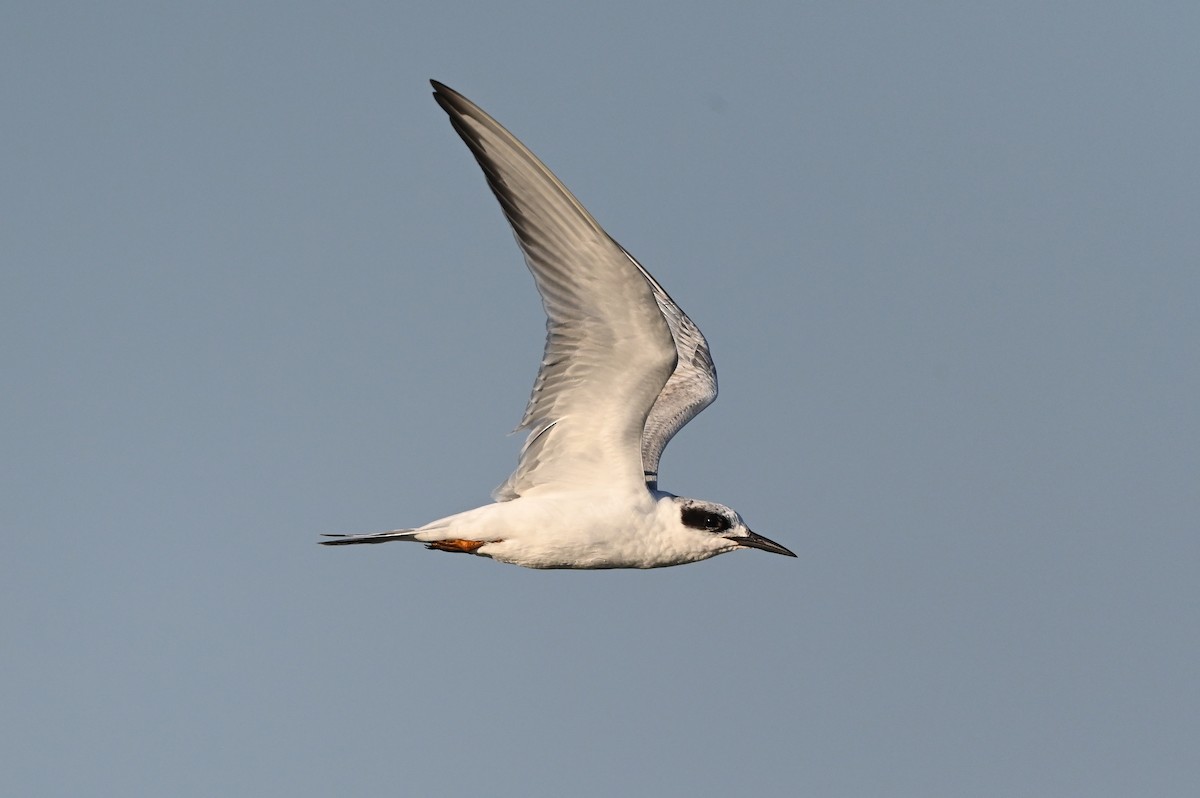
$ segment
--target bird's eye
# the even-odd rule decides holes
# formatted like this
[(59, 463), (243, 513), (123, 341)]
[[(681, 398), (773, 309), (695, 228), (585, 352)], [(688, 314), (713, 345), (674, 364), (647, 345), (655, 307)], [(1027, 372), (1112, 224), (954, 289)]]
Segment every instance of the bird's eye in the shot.
[(725, 530), (730, 528), (730, 522), (720, 514), (710, 512), (694, 506), (688, 506), (683, 509), (681, 519), (684, 525), (699, 530), (712, 532)]

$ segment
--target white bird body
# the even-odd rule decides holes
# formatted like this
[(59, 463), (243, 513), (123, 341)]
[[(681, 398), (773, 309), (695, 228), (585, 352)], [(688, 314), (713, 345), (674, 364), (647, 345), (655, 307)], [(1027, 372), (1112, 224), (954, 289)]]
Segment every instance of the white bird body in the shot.
[(512, 227), (543, 301), (547, 316), (547, 340), (542, 363), (520, 429), (530, 429), (515, 472), (493, 493), (496, 502), (415, 528), (367, 535), (331, 535), (326, 545), (368, 544), (399, 540), (424, 542), (432, 549), (469, 553), (532, 568), (650, 568), (689, 563), (741, 548), (758, 548), (795, 557), (788, 549), (750, 531), (736, 511), (715, 503), (683, 498), (657, 490), (658, 462), (670, 437), (717, 397), (716, 373), (703, 335), (651, 275), (606, 233), (552, 173), (510, 133), (470, 101), (436, 81), (434, 96), (479, 162)]
[[(639, 491), (550, 492), (487, 505), (440, 519), (413, 530), (400, 530), (373, 535), (334, 539), (333, 543), (371, 543), (392, 540), (410, 540), (453, 551), (466, 551), (503, 562), (539, 569), (567, 568), (586, 569), (621, 568), (653, 568), (699, 561), (740, 547), (735, 540), (681, 525), (677, 496), (643, 488)], [(613, 521), (622, 517), (629, 520), (624, 525)]]

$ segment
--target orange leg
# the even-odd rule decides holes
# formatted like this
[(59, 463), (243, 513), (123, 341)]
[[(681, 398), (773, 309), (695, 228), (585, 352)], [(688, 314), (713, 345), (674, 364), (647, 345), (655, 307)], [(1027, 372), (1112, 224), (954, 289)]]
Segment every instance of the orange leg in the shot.
[(487, 543), (496, 541), (479, 541), (459, 539), (451, 539), (449, 540), (428, 542), (425, 546), (429, 549), (452, 552), (473, 553), (478, 549)]

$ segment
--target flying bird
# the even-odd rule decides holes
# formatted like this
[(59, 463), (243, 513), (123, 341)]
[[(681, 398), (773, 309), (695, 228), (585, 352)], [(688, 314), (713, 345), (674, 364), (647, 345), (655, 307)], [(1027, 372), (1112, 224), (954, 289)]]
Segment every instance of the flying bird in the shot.
[(679, 430), (717, 397), (717, 379), (707, 342), (699, 329), (641, 264), (604, 231), (583, 206), (531, 151), (478, 106), (443, 84), (433, 81), (434, 97), (480, 165), (511, 226), (542, 299), (547, 318), (547, 337), (540, 369), (518, 430), (529, 430), (516, 469), (492, 495), (496, 502), (412, 528), (365, 535), (328, 535), (324, 545), (372, 544), (393, 541), (418, 541), (435, 550), (468, 553), (531, 568), (652, 568), (697, 562), (730, 551), (751, 548), (796, 557), (789, 549), (751, 531), (737, 511), (715, 502), (681, 497), (658, 489), (658, 466), (664, 447)]

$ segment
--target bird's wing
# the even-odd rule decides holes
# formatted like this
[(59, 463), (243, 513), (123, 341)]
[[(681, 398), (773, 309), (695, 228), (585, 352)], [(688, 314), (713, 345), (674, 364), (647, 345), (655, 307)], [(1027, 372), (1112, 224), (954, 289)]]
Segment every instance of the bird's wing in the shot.
[(679, 430), (716, 399), (718, 391), (716, 372), (706, 340), (700, 330), (642, 265), (626, 251), (626, 255), (639, 270), (651, 287), (660, 310), (667, 322), (677, 350), (677, 362), (673, 372), (657, 398), (645, 423), (641, 443), (641, 452), (645, 479), (650, 488), (657, 488), (659, 460), (666, 445)]
[(530, 430), (516, 470), (493, 494), (501, 502), (539, 490), (593, 490), (600, 487), (633, 489), (644, 484), (642, 441), (648, 415), (676, 367), (677, 351), (670, 324), (662, 311), (655, 283), (596, 222), (563, 185), (525, 146), (482, 110), (456, 92), (434, 80), (434, 96), (479, 163), (512, 228), (542, 299), (547, 316), (547, 338), (542, 362), (520, 428)]

